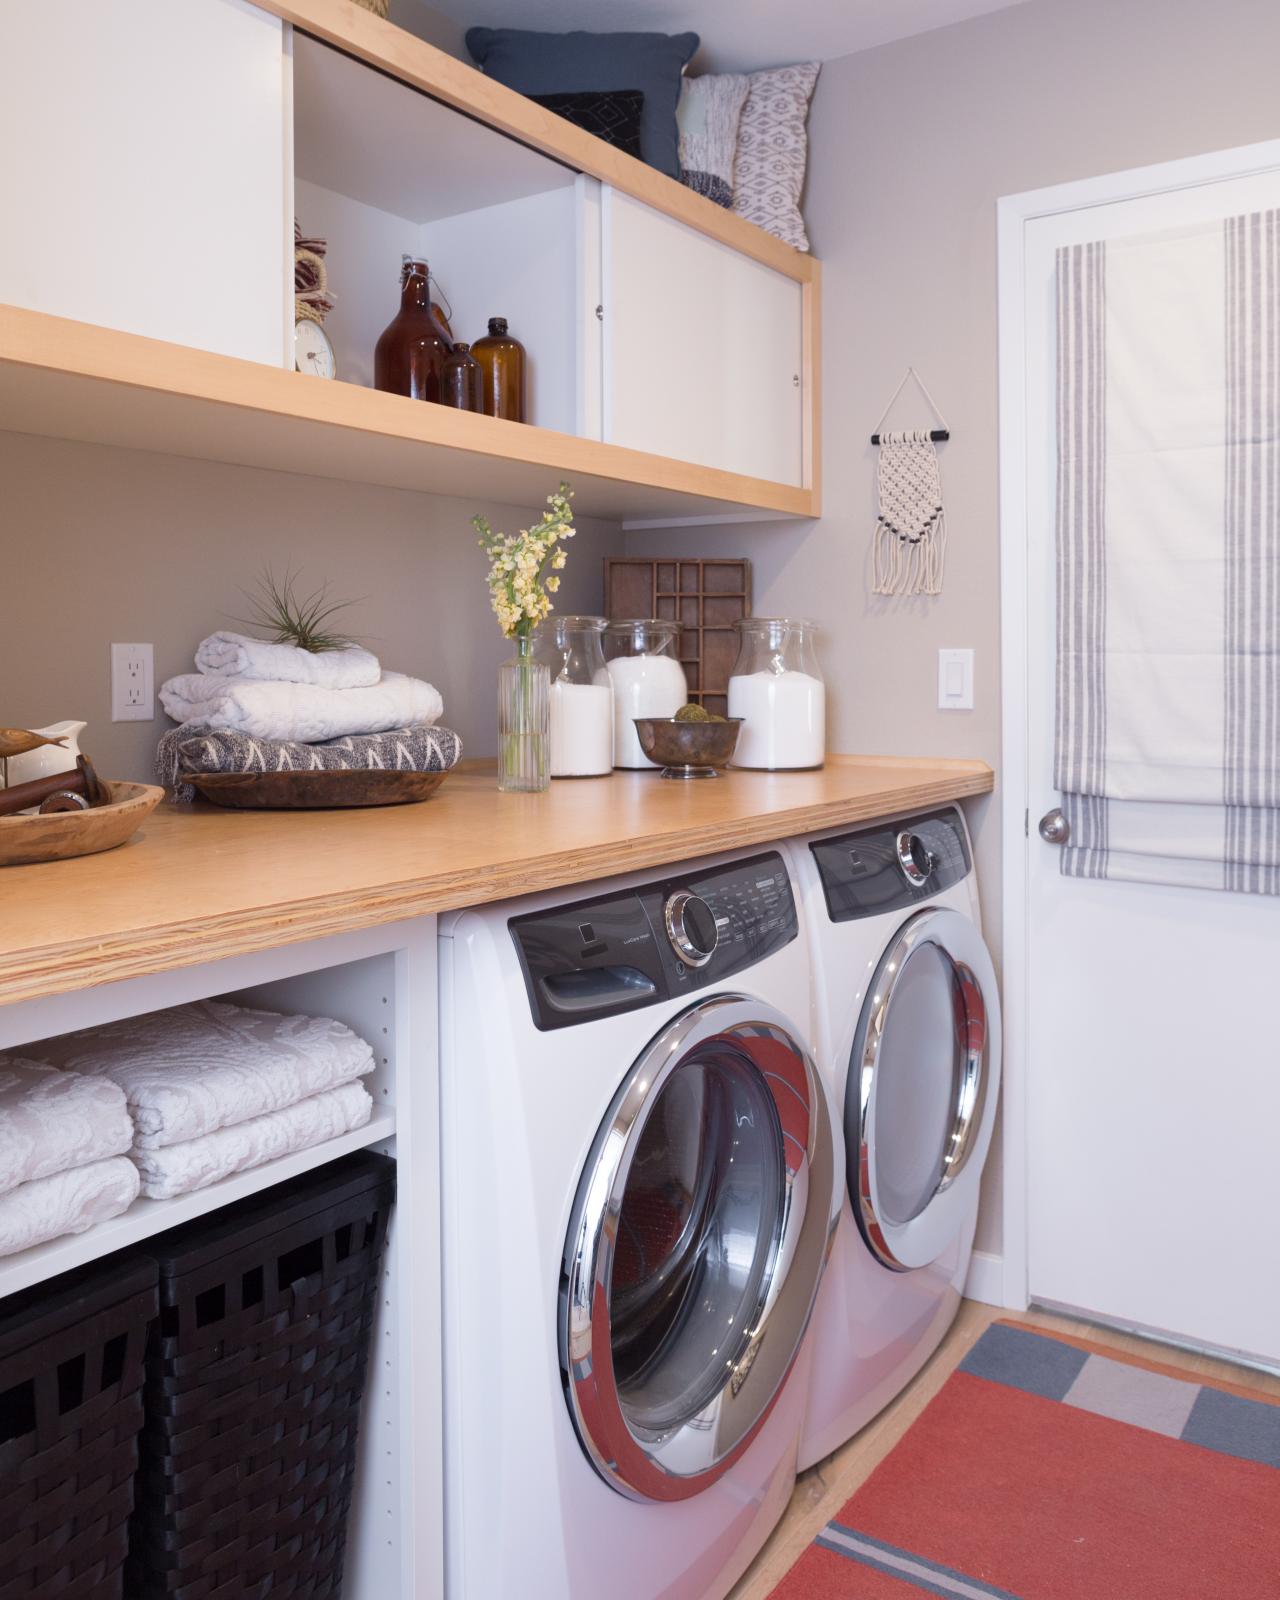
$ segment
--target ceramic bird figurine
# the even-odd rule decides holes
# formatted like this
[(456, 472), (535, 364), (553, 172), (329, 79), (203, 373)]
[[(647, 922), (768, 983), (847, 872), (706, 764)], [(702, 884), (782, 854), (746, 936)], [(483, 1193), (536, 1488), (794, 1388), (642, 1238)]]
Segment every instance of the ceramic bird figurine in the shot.
[(66, 736), (51, 738), (26, 730), (15, 728), (0, 728), (0, 759), (7, 759), (46, 746), (66, 747)]

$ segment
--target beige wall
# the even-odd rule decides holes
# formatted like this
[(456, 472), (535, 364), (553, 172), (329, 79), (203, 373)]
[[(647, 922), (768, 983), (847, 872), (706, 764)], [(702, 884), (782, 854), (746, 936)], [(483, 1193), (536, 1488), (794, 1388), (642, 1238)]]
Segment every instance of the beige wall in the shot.
[[(824, 262), (824, 519), (807, 525), (756, 525), (627, 536), (630, 553), (748, 554), (754, 562), (757, 611), (812, 615), (825, 627), (833, 748), (846, 751), (977, 756), (999, 766), (999, 547), (997, 509), (995, 202), (1002, 195), (1279, 135), (1280, 5), (1261, 0), (1031, 0), (1023, 5), (823, 66), (810, 119), (811, 163), (806, 212), (815, 252)], [(946, 586), (938, 599), (893, 602), (871, 598), (866, 568), (874, 513), (875, 456), (868, 437), (909, 362), (917, 367), (950, 421), (954, 438), (940, 450), (950, 532)], [(996, 804), (971, 807), (988, 930), (999, 954), (1000, 830)], [(976, 709), (970, 714), (936, 710), (936, 651), (952, 645), (976, 648)], [(979, 1242), (998, 1249), (994, 1193), (989, 1193)], [(893, 414), (897, 426), (914, 426), (922, 413), (903, 408)]]
[[(242, 594), (267, 562), (299, 569), (303, 588), (329, 579), (337, 595), (368, 598), (351, 612), (351, 630), (361, 633), (389, 667), (430, 679), (445, 698), (445, 722), (461, 733), (468, 755), (492, 754), (496, 746), (495, 667), (510, 652), (488, 608), (484, 559), (468, 520), (480, 508), (508, 531), (531, 519), (509, 508), (0, 432), (0, 547), (4, 554), (6, 602), (0, 615), (0, 726), (41, 726), (70, 717), (89, 722), (83, 746), (108, 776), (147, 779), (157, 739), (170, 724), (110, 722), (109, 643), (147, 641), (155, 645), (157, 679), (193, 669), (192, 652), (202, 636), (246, 611)], [(620, 537), (611, 524), (583, 523), (571, 552), (561, 596), (563, 610), (599, 611), (602, 597), (602, 557), (619, 551)]]

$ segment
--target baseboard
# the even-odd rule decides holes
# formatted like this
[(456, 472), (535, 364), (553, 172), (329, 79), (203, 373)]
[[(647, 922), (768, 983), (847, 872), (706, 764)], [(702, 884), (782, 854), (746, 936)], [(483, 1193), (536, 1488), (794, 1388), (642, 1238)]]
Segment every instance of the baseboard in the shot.
[(971, 1258), (964, 1291), (965, 1298), (1001, 1308), (1005, 1307), (1004, 1286), (1004, 1256), (982, 1251), (974, 1251)]

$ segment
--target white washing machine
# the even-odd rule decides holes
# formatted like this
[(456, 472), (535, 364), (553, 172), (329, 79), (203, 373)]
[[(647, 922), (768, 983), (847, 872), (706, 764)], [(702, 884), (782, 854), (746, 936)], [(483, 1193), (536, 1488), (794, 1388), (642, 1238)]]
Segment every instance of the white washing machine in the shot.
[(838, 1213), (840, 1185), (830, 1106), (807, 1040), (809, 950), (781, 851), (722, 857), (665, 875), (616, 877), (586, 895), (546, 894), (452, 915), (441, 922), (442, 1142), (444, 1229), (446, 1574), (448, 1600), (714, 1600), (728, 1591), (787, 1505), (807, 1398), (807, 1355), (800, 1354)]
[(844, 1196), (832, 1257), (819, 1297), (811, 1333), (810, 1402), (797, 1458), (800, 1469), (822, 1459), (870, 1421), (913, 1377), (940, 1342), (958, 1309), (972, 1249), (981, 1177), (996, 1114), (1001, 1053), (999, 1001), (992, 962), (981, 935), (978, 897), (967, 830), (960, 810), (948, 807), (898, 821), (810, 836), (787, 847), (813, 950), (815, 1032), (819, 1061), (843, 1124)]

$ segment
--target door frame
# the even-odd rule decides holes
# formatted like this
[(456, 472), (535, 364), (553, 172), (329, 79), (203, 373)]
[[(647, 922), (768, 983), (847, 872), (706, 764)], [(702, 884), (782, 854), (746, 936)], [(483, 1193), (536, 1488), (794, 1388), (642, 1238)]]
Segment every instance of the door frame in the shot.
[(1021, 1310), (1028, 1306), (1027, 1168), (1030, 935), (1027, 900), (1031, 815), (1046, 797), (1031, 794), (1026, 669), (1029, 614), (1028, 575), (1028, 491), (1026, 410), (1028, 339), (1027, 319), (1026, 234), (1029, 224), (1054, 215), (1138, 199), (1280, 169), (1280, 140), (1272, 140), (1001, 197), (997, 203), (997, 312), (999, 419), (999, 517), (1001, 549), (1002, 749), (1002, 813), (1003, 1021), (1004, 1025), (1002, 1267), (999, 1277), (1000, 1304)]

